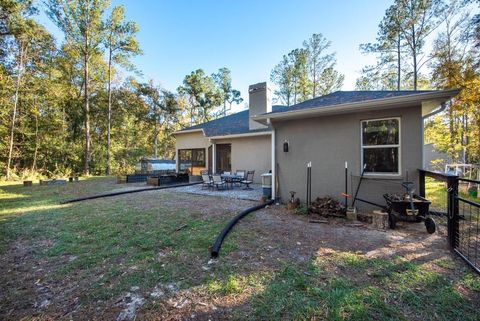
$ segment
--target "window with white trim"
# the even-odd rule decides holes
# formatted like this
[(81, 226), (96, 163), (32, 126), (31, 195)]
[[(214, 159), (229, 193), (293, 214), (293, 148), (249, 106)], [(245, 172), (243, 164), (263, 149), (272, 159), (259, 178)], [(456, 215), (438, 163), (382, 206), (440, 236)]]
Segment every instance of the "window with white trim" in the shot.
[(361, 122), (361, 149), (362, 169), (366, 164), (365, 171), (366, 174), (391, 174), (396, 175), (400, 174), (400, 118), (387, 118), (381, 119), (365, 120)]

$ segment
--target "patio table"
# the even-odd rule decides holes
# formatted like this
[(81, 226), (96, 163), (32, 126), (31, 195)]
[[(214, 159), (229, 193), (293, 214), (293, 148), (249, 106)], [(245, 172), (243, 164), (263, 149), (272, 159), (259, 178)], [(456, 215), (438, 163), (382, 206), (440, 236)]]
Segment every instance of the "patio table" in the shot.
[(233, 190), (233, 184), (237, 181), (239, 181), (244, 178), (243, 177), (239, 175), (231, 174), (221, 174), (221, 176), (225, 181), (228, 185), (229, 183)]

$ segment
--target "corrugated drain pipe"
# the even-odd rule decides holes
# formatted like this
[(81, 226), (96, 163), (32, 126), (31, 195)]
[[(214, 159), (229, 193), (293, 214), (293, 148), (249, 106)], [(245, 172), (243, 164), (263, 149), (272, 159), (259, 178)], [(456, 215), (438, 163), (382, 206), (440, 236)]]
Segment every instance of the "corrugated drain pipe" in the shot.
[(203, 183), (201, 182), (193, 182), (195, 183), (178, 184), (165, 186), (148, 188), (144, 188), (132, 190), (109, 193), (100, 194), (84, 197), (72, 199), (61, 202), (61, 204), (64, 204), (71, 203), (100, 198), (109, 197), (126, 194), (148, 191), (160, 190), (172, 188), (181, 187), (195, 185)]
[(258, 205), (247, 209), (242, 212), (233, 218), (225, 227), (218, 236), (215, 241), (211, 249), (211, 257), (216, 259), (219, 255), (220, 249), (224, 239), (233, 227), (239, 221), (244, 217), (249, 214), (253, 212), (264, 208), (274, 203), (274, 200), (269, 200), (264, 204)]

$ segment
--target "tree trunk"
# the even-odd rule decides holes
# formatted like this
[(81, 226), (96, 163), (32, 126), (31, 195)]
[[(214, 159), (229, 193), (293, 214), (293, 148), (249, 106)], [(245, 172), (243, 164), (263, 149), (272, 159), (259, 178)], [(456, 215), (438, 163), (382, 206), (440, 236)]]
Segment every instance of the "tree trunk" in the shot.
[(19, 96), (19, 90), (22, 76), (24, 60), (24, 55), (25, 49), (23, 44), (21, 41), (20, 46), (20, 57), (18, 68), (17, 80), (16, 85), (14, 97), (14, 102), (11, 123), (10, 130), (9, 151), (7, 163), (6, 175), (7, 181), (10, 177), (10, 170), (12, 158), (14, 141), (14, 136), (15, 126), (17, 111)]
[(34, 171), (36, 170), (37, 162), (38, 149), (39, 141), (38, 131), (39, 131), (38, 119), (38, 115), (36, 112), (35, 117), (35, 147), (32, 165), (32, 171)]
[(400, 91), (401, 85), (401, 38), (400, 34), (398, 34), (397, 43), (397, 90)]
[(316, 68), (316, 59), (314, 59), (312, 63), (313, 63), (313, 88), (312, 99), (316, 97), (316, 71), (317, 73)]
[(111, 90), (112, 58), (112, 52), (111, 45), (109, 49), (108, 71), (108, 100), (107, 133), (107, 154), (106, 156), (107, 160), (106, 175), (110, 175), (110, 159), (111, 137), (111, 127), (112, 105), (112, 94)]
[(414, 90), (417, 90), (418, 75), (417, 64), (417, 48), (415, 30), (415, 25), (413, 25), (412, 28), (412, 48), (413, 60), (413, 64), (414, 84)]
[(89, 57), (87, 44), (88, 42), (88, 36), (86, 42), (85, 50), (86, 50), (84, 58), (84, 74), (85, 82), (84, 80), (85, 86), (84, 95), (85, 129), (85, 150), (84, 167), (84, 171), (85, 175), (89, 175), (89, 171), (91, 147), (90, 127), (89, 92)]
[(418, 75), (417, 72), (417, 56), (415, 51), (413, 55), (413, 60), (414, 76), (414, 81), (413, 79), (414, 85), (414, 90), (417, 90)]
[(158, 124), (157, 120), (155, 120), (154, 133), (154, 158), (156, 159), (158, 155)]

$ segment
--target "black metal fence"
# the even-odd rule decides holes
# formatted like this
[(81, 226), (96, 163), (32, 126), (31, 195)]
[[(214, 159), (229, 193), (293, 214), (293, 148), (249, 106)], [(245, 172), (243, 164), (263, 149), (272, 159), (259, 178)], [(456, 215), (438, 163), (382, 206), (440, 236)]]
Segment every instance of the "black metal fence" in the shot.
[(455, 204), (458, 214), (458, 218), (455, 222), (456, 226), (456, 230), (454, 250), (471, 265), (480, 274), (480, 203), (477, 197), (480, 183), (480, 181), (458, 178), (458, 191), (455, 196), (457, 204)]
[(443, 233), (447, 236), (449, 244), (453, 250), (480, 274), (480, 198), (477, 197), (480, 190), (480, 181), (462, 178), (455, 175), (434, 172), (423, 170), (419, 170), (420, 179), (420, 195), (427, 198), (433, 202), (430, 211), (430, 215), (436, 218), (437, 224), (440, 228), (438, 233)]

